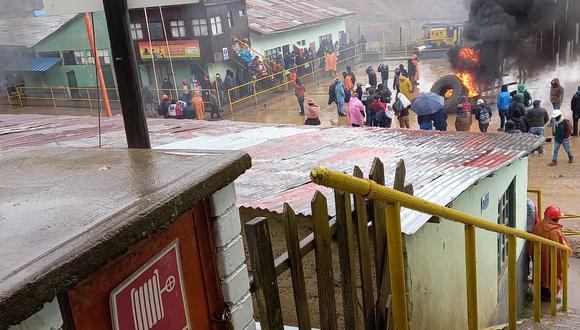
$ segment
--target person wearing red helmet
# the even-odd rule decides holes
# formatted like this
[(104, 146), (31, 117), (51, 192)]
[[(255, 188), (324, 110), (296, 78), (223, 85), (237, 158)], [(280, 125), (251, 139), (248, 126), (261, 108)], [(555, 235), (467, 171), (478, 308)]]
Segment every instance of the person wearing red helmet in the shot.
[[(544, 220), (536, 224), (531, 233), (570, 247), (570, 244), (562, 232), (562, 226), (559, 222), (560, 218), (564, 215), (560, 208), (555, 205), (549, 205), (544, 212)], [(542, 244), (541, 253), (541, 258), (540, 262), (541, 266), (541, 287), (542, 300), (549, 301), (550, 299), (550, 264), (551, 260), (550, 253), (550, 247)], [(557, 289), (558, 293), (562, 287), (562, 255), (563, 251), (558, 250), (557, 255)], [(528, 248), (528, 252), (531, 256), (533, 253), (533, 243), (529, 241)], [(538, 261), (534, 260), (534, 264)]]

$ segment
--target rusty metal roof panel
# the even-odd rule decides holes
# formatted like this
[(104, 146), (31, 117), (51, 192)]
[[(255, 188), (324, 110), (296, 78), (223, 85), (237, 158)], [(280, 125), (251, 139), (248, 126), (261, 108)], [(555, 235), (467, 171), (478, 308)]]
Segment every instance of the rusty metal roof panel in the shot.
[[(396, 163), (403, 158), (407, 169), (407, 183), (413, 184), (415, 195), (446, 206), (472, 185), (503, 167), (525, 156), (543, 142), (543, 138), (526, 134), (445, 132), (379, 129), (375, 128), (323, 127), (315, 128), (302, 126), (246, 123), (224, 121), (214, 122), (156, 119), (148, 119), (151, 141), (156, 148), (173, 149), (198, 149), (243, 150), (251, 155), (253, 167), (236, 181), (238, 196), (237, 206), (281, 213), (284, 202), (288, 202), (296, 212), (309, 216), (311, 199), (315, 190), (321, 190), (329, 201), (329, 213), (334, 216), (334, 200), (331, 190), (315, 185), (310, 181), (309, 172), (314, 167), (320, 165), (351, 173), (356, 164), (368, 175), (373, 158), (378, 157), (385, 164), (386, 182), (392, 187)], [(31, 115), (0, 115), (0, 151), (23, 145), (43, 145), (88, 147), (97, 145), (97, 119), (92, 117), (45, 116)], [(126, 143), (121, 116), (103, 118), (101, 128), (104, 133), (103, 142), (104, 147), (124, 147)], [(431, 217), (403, 208), (402, 229), (407, 235), (416, 232)]]
[(249, 25), (251, 31), (260, 34), (270, 34), (282, 32), (302, 27), (308, 25), (315, 25), (349, 16), (354, 14), (352, 11), (342, 8), (331, 6), (321, 1), (315, 0), (310, 1), (270, 0), (246, 0)]

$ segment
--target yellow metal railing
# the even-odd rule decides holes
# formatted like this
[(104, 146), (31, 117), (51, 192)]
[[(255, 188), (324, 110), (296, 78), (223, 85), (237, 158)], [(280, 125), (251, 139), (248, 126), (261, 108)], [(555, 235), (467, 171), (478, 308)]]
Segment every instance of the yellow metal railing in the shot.
[[(568, 261), (570, 250), (567, 246), (524, 231), (490, 222), (484, 219), (455, 210), (381, 185), (371, 180), (354, 177), (332, 169), (317, 167), (311, 171), (311, 180), (317, 184), (351, 193), (372, 200), (378, 200), (386, 202), (387, 214), (387, 240), (391, 281), (398, 284), (392, 286), (392, 295), (394, 324), (396, 329), (408, 329), (407, 309), (404, 274), (402, 236), (400, 218), (400, 208), (403, 207), (452, 221), (461, 223), (465, 225), (465, 247), (466, 269), (467, 303), (468, 329), (473, 330), (478, 329), (477, 284), (475, 227), (485, 230), (508, 236), (508, 287), (509, 329), (516, 329), (517, 324), (516, 237), (534, 242), (534, 260), (541, 260), (541, 249), (542, 245), (550, 247), (551, 259), (551, 282), (550, 286), (551, 298), (551, 314), (556, 316), (557, 274), (557, 254), (559, 249), (562, 254), (563, 264), (562, 311), (567, 311), (568, 287)], [(534, 262), (534, 297), (533, 306), (534, 322), (540, 322), (541, 314), (541, 262)]]
[[(100, 99), (96, 96), (100, 93), (100, 89), (93, 87), (80, 87), (76, 88), (68, 87), (49, 87), (21, 86), (16, 88), (16, 95), (10, 96), (7, 91), (7, 96), (10, 103), (12, 105), (11, 97), (17, 99), (22, 109), (28, 101), (48, 101), (52, 104), (53, 108), (57, 108), (57, 102), (87, 102), (91, 111), (98, 100)], [(210, 105), (209, 96), (211, 92), (216, 90), (208, 89), (187, 89), (189, 90), (175, 88), (167, 89), (148, 89), (154, 97), (154, 103), (159, 104), (163, 95), (167, 95), (173, 100), (179, 99), (179, 96), (186, 92), (191, 93), (200, 93), (203, 97), (205, 105)], [(116, 88), (107, 88), (107, 92), (114, 95), (108, 98), (110, 102), (120, 102)], [(221, 109), (221, 99), (218, 95), (218, 105)]]

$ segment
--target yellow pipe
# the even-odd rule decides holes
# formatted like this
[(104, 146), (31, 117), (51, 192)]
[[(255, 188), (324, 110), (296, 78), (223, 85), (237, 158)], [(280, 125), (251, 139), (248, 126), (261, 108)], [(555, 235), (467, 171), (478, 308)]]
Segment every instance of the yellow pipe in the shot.
[(567, 312), (568, 306), (568, 275), (569, 257), (569, 253), (563, 253), (563, 262), (562, 267), (563, 271), (562, 278), (563, 276), (562, 298), (562, 304), (561, 309), (563, 312)]
[(477, 295), (477, 280), (476, 257), (475, 225), (465, 225), (465, 251), (466, 269), (467, 303), (468, 325), (468, 330), (478, 330), (478, 318)]
[(517, 284), (516, 275), (517, 271), (516, 262), (516, 236), (510, 235), (508, 238), (508, 299), (509, 321), (509, 326), (510, 330), (515, 330), (517, 327)]
[(408, 330), (407, 310), (405, 277), (404, 268), (403, 252), (402, 237), (400, 215), (400, 203), (391, 203), (386, 205), (387, 225), (386, 223), (387, 233), (387, 239), (389, 262), (389, 270), (391, 281), (392, 302), (394, 323), (396, 330)]
[(371, 180), (353, 177), (338, 171), (322, 167), (316, 167), (311, 172), (310, 176), (312, 181), (320, 185), (352, 193), (368, 199), (390, 202), (400, 202), (401, 206), (424, 213), (437, 216), (441, 218), (469, 225), (473, 225), (482, 229), (506, 235), (515, 235), (517, 237), (555, 247), (567, 251), (571, 250), (566, 246), (530, 233), (514, 228), (501, 225), (443, 206), (428, 201), (378, 184)]
[(552, 316), (555, 316), (557, 311), (556, 306), (557, 308), (557, 291), (558, 293), (557, 284), (557, 251), (555, 247), (551, 246), (550, 249), (550, 284), (551, 304), (550, 308)]
[(533, 298), (533, 307), (534, 321), (539, 323), (541, 320), (541, 242), (534, 242), (533, 263), (533, 289), (534, 293)]
[(8, 90), (8, 87), (7, 89), (6, 87), (5, 92), (7, 96), (7, 100), (8, 100), (11, 111), (12, 111), (12, 105), (11, 96)]

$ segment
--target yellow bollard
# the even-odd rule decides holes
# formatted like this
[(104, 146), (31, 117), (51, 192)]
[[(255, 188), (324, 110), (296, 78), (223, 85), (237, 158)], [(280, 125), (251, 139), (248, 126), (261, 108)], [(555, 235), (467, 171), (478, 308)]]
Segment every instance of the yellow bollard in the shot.
[(534, 242), (533, 265), (533, 289), (534, 293), (533, 302), (533, 306), (534, 322), (541, 322), (541, 242)]
[(551, 316), (555, 316), (557, 312), (557, 291), (558, 293), (557, 284), (557, 251), (556, 247), (552, 246), (550, 248), (550, 278), (551, 310)]
[(91, 112), (93, 109), (92, 102), (89, 89), (87, 87), (86, 91), (89, 104)]
[(538, 217), (541, 219), (539, 220), (543, 219), (543, 213), (544, 211), (542, 207), (543, 207), (543, 199), (542, 192), (540, 189), (537, 194), (538, 206), (537, 205), (538, 211)]
[[(228, 89), (228, 100), (230, 112), (233, 116), (233, 107), (231, 97), (231, 89)], [(236, 88), (235, 86), (234, 88)]]
[(465, 225), (465, 249), (466, 271), (467, 299), (468, 325), (468, 330), (478, 330), (478, 318), (477, 295), (477, 280), (476, 257), (476, 250), (475, 227), (474, 225)]
[(402, 236), (400, 216), (400, 203), (390, 203), (386, 205), (387, 225), (387, 239), (389, 263), (389, 269), (391, 281), (392, 302), (394, 325), (397, 330), (408, 330), (406, 292), (404, 266)]
[(509, 329), (514, 330), (517, 328), (517, 282), (516, 278), (517, 273), (516, 260), (516, 236), (510, 235), (508, 238), (508, 300), (509, 322)]
[(562, 304), (561, 309), (563, 312), (567, 312), (568, 306), (567, 307), (568, 301), (568, 275), (569, 257), (569, 253), (566, 251), (558, 251), (563, 254), (563, 262), (562, 266), (563, 272), (563, 277), (562, 298)]
[(56, 104), (55, 101), (52, 87), (51, 86), (50, 91), (51, 97), (53, 105), (54, 110), (56, 108)]

